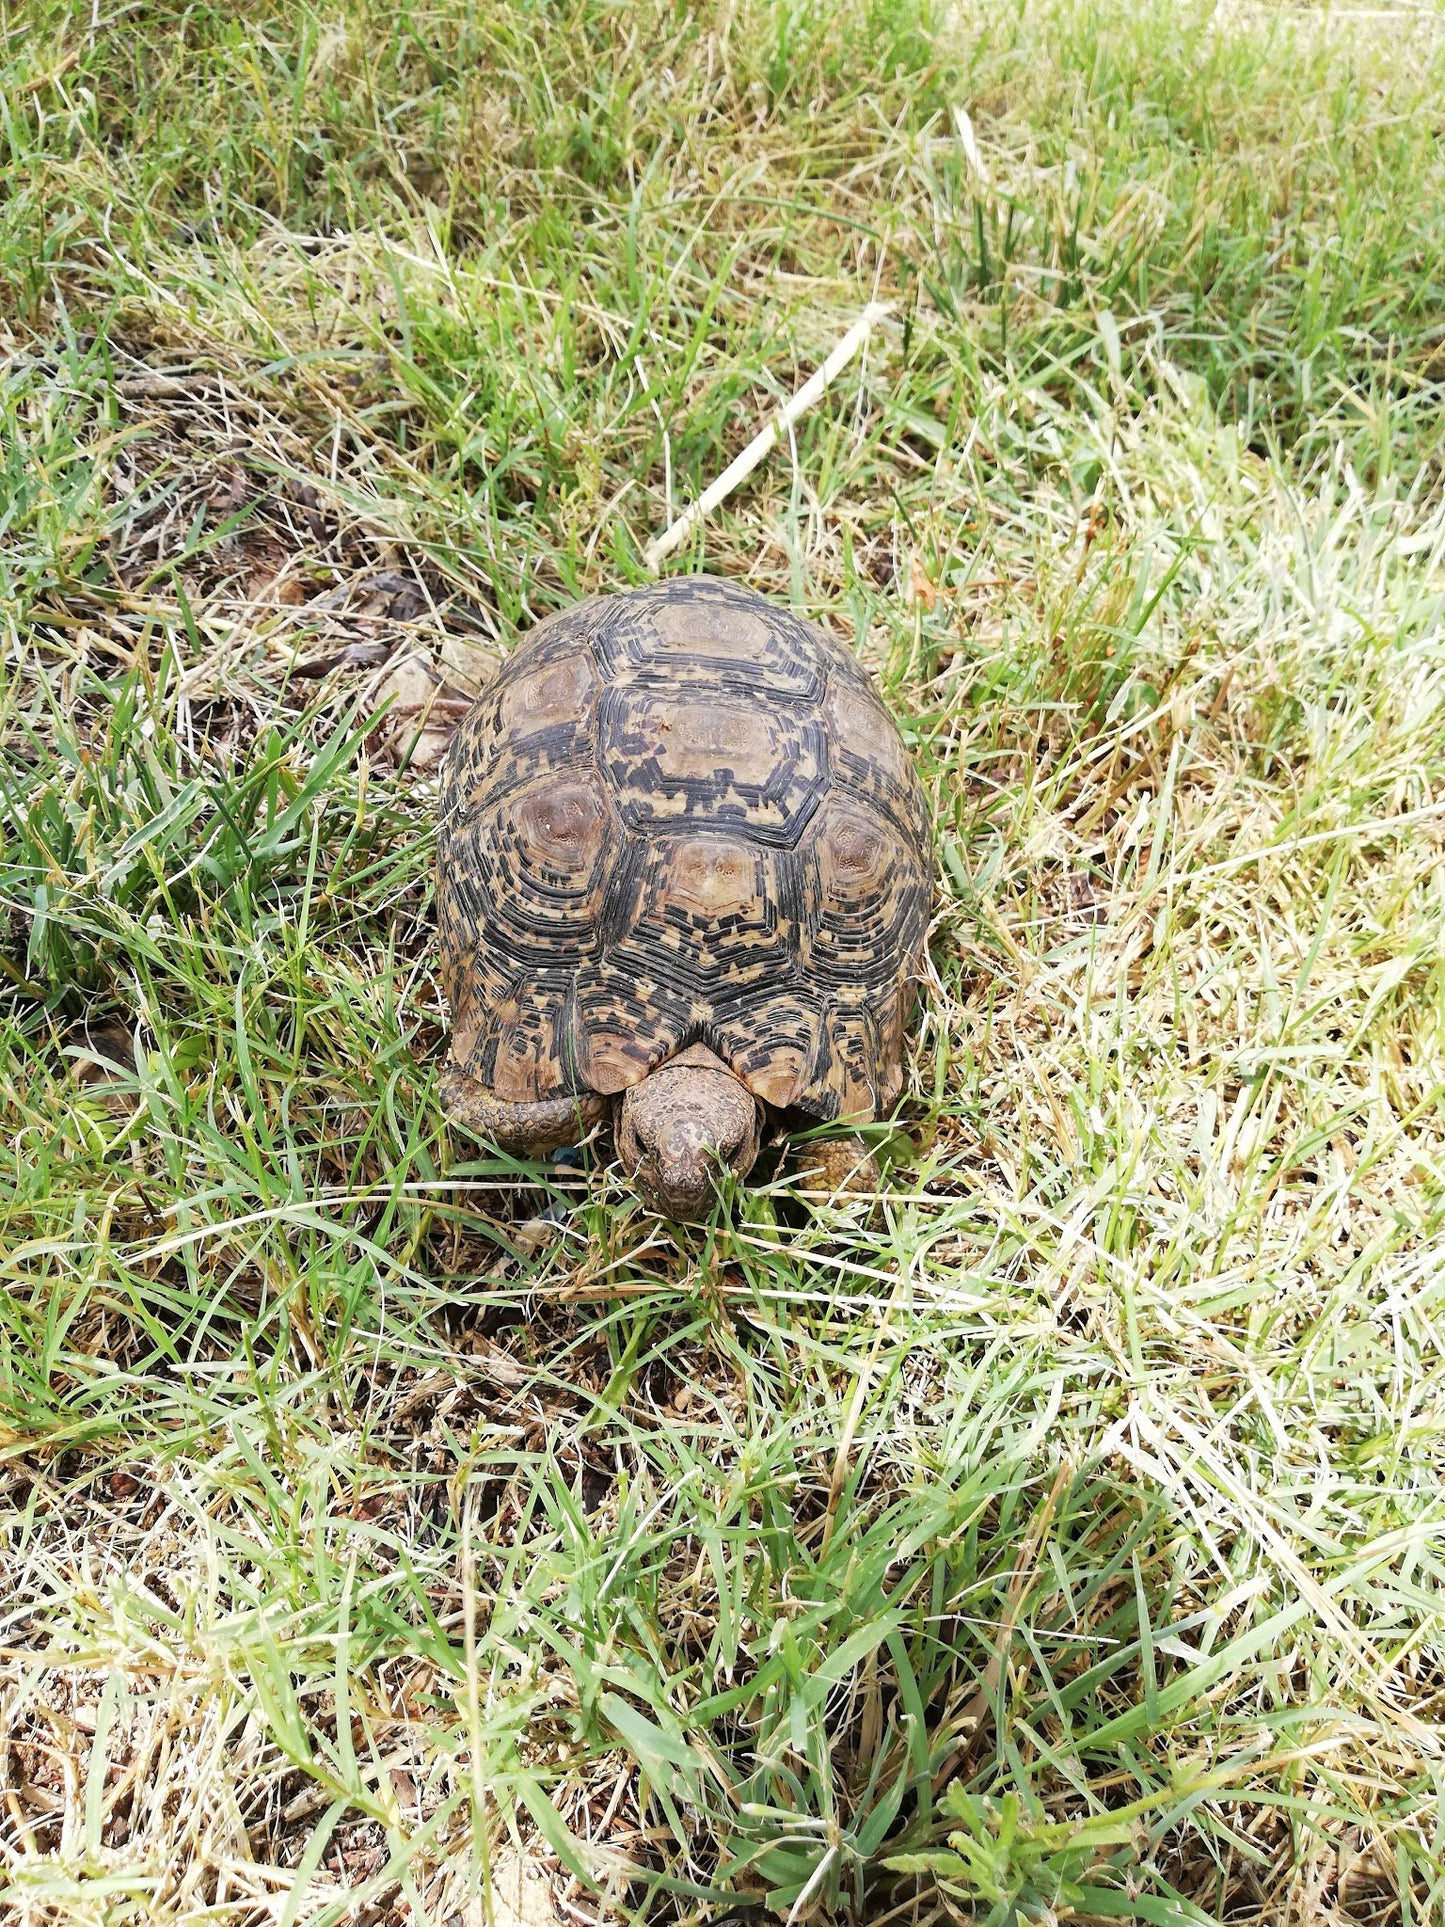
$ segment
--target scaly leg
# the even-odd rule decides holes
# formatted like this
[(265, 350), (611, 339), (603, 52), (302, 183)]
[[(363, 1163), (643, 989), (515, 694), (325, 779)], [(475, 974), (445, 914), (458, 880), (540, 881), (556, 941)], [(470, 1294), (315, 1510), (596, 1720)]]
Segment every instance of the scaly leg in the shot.
[(802, 1192), (824, 1192), (841, 1200), (877, 1193), (880, 1182), (880, 1171), (877, 1163), (862, 1137), (851, 1135), (811, 1142), (796, 1149), (797, 1181)]
[(449, 1119), (472, 1135), (487, 1140), (505, 1152), (522, 1157), (537, 1157), (579, 1143), (605, 1114), (608, 1101), (594, 1092), (530, 1102), (505, 1102), (450, 1062), (443, 1066), (440, 1081), (440, 1098)]

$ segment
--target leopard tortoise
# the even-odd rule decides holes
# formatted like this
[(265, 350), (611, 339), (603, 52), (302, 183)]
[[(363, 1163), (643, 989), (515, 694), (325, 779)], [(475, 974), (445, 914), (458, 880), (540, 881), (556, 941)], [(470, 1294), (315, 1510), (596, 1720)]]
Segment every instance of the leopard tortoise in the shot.
[[(536, 1156), (576, 1142), (614, 1106), (617, 1153), (647, 1206), (673, 1220), (706, 1217), (723, 1169), (746, 1176), (771, 1114), (786, 1127), (872, 1121), (899, 1095), (902, 1046), (929, 909), (931, 843), (926, 802), (895, 725), (854, 656), (824, 633), (741, 585), (700, 575), (586, 601), (550, 616), (528, 635), (460, 724), (442, 773), (437, 872), (440, 955), (454, 1029), (442, 1076), (443, 1105), (460, 1127), (515, 1154)], [(826, 1169), (871, 1168), (857, 1139), (827, 1147)]]

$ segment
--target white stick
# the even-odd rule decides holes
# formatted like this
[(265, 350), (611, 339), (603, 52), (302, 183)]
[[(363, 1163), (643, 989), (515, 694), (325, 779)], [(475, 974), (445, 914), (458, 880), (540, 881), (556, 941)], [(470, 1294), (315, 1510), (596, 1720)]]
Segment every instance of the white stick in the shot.
[(988, 175), (978, 146), (972, 121), (966, 109), (961, 105), (956, 105), (953, 111), (956, 135), (963, 154), (981, 186), (988, 186)]
[(674, 521), (644, 550), (644, 562), (653, 569), (760, 464), (776, 443), (808, 409), (814, 405), (861, 348), (874, 324), (890, 311), (887, 304), (871, 303), (837, 344), (822, 365), (698, 499)]

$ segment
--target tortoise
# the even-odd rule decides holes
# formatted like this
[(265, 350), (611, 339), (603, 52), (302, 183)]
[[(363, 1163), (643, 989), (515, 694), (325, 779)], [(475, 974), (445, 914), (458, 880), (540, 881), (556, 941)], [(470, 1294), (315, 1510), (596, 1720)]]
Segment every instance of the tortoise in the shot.
[[(454, 1023), (440, 1088), (447, 1114), (469, 1133), (527, 1158), (570, 1147), (613, 1110), (617, 1154), (648, 1207), (676, 1221), (706, 1218), (725, 1170), (745, 1178), (770, 1119), (786, 1128), (871, 1122), (895, 1102), (931, 897), (931, 834), (925, 799), (896, 726), (853, 654), (821, 630), (733, 581), (694, 575), (585, 601), (551, 615), (531, 631), (460, 723), (441, 772), (437, 873), (440, 964)], [(825, 1170), (875, 1173), (857, 1137), (826, 1147)]]

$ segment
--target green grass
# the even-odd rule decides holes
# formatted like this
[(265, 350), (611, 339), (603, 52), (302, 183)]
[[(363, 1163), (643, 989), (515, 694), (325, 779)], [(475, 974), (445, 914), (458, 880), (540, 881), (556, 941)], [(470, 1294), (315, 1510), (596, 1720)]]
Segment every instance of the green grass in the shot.
[[(1445, 396), (1445, 30), (1437, 13), (1050, 5), (951, 11), (916, 0), (608, 4), (36, 5), (0, 9), (0, 623), (0, 1913), (36, 1923), (705, 1921), (749, 1903), (801, 1923), (1045, 1920), (1430, 1922), (1445, 1913), (1441, 1765), (1445, 1262)], [(695, 1235), (648, 1222), (602, 1155), (565, 1192), (562, 1234), (534, 1249), (539, 1174), (449, 1137), (434, 1091), (445, 1018), (431, 950), (429, 739), (407, 754), (427, 692), (470, 688), (531, 621), (575, 595), (642, 580), (645, 543), (718, 472), (875, 296), (894, 310), (840, 385), (669, 565), (740, 575), (855, 640), (900, 718), (936, 807), (938, 908), (908, 1087), (878, 1210), (808, 1201), (782, 1166)]]

